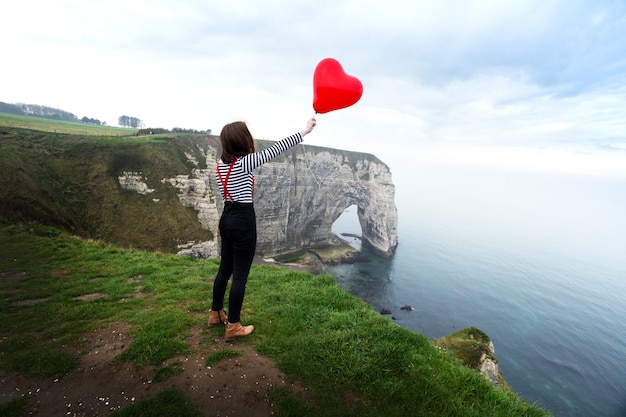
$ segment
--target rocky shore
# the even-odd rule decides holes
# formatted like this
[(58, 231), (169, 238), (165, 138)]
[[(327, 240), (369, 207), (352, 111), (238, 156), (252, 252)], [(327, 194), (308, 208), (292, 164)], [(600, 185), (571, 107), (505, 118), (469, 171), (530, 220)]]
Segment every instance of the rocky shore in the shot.
[(274, 265), (292, 269), (301, 270), (317, 274), (325, 271), (324, 265), (336, 265), (346, 263), (367, 262), (371, 259), (343, 241), (341, 243), (317, 246), (304, 250), (276, 255), (272, 257), (267, 257), (257, 256), (254, 261), (255, 264)]

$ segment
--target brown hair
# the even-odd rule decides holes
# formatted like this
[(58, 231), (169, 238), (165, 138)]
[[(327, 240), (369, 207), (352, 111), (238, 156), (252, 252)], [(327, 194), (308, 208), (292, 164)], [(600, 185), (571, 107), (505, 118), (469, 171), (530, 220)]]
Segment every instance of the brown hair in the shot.
[(254, 140), (245, 122), (239, 121), (225, 125), (223, 128), (220, 135), (221, 151), (221, 161), (229, 164), (239, 156), (243, 156), (255, 152), (255, 145)]

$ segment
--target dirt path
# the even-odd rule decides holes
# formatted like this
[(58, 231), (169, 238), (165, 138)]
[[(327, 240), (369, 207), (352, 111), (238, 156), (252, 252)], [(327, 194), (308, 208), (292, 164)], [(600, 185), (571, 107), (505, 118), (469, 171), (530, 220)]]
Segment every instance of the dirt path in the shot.
[[(26, 407), (26, 416), (107, 416), (113, 411), (146, 398), (152, 397), (165, 388), (180, 389), (205, 416), (226, 417), (250, 416), (261, 417), (273, 415), (272, 407), (266, 400), (267, 395), (274, 386), (287, 386), (284, 376), (271, 360), (260, 355), (253, 349), (240, 343), (228, 343), (221, 339), (207, 348), (200, 345), (200, 329), (195, 329), (193, 337), (189, 341), (193, 354), (168, 359), (167, 364), (180, 363), (181, 373), (172, 376), (161, 382), (153, 383), (151, 379), (156, 368), (148, 366), (139, 368), (127, 363), (120, 365), (114, 359), (130, 344), (129, 327), (123, 323), (113, 323), (109, 328), (88, 333), (81, 348), (85, 353), (79, 357), (78, 365), (74, 371), (60, 379), (36, 378), (0, 370), (0, 404), (24, 396), (30, 397)], [(224, 359), (210, 369), (205, 366), (205, 357), (215, 351), (225, 349), (241, 351), (241, 356)]]

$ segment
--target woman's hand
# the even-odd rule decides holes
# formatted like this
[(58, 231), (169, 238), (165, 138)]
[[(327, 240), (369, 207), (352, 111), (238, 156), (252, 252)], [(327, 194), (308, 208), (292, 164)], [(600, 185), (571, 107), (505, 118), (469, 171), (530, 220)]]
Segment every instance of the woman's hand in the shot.
[(316, 120), (315, 118), (311, 118), (307, 123), (307, 125), (305, 129), (301, 131), (301, 135), (304, 137), (306, 135), (311, 132), (316, 125)]

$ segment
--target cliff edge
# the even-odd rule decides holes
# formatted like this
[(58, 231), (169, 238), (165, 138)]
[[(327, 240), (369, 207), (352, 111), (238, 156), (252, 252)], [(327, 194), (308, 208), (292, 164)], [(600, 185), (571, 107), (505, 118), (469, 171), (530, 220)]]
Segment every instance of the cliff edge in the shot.
[[(390, 168), (373, 155), (305, 145), (298, 145), (255, 170), (255, 188), (254, 197), (258, 228), (257, 254), (267, 257), (315, 246), (336, 244), (337, 240), (331, 230), (333, 224), (348, 206), (356, 205), (364, 243), (370, 246), (380, 256), (391, 257), (398, 243), (397, 232), (397, 209), (395, 205), (395, 187), (392, 182)], [(197, 211), (199, 222), (215, 236), (219, 236), (218, 230), (219, 214), (223, 207), (219, 192), (212, 167), (216, 164), (217, 148), (205, 147), (204, 152), (207, 169), (202, 169), (194, 159), (188, 161), (198, 165), (187, 174), (161, 180), (176, 188), (182, 204)], [(217, 242), (191, 242), (182, 246), (180, 253), (201, 257), (217, 257)], [(259, 147), (269, 146), (271, 142), (259, 140)], [(134, 189), (139, 193), (148, 186), (140, 185)]]
[[(79, 236), (107, 241), (116, 245), (204, 258), (218, 257), (218, 223), (223, 204), (213, 175), (219, 146), (216, 136), (184, 134), (170, 134), (116, 138), (35, 131), (17, 128), (3, 128), (1, 132), (0, 163), (3, 167), (0, 177), (0, 216), (10, 221), (33, 221), (62, 228)], [(364, 242), (380, 255), (391, 257), (397, 245), (397, 212), (395, 204), (395, 191), (389, 168), (373, 155), (305, 145), (298, 145), (256, 170), (255, 203), (258, 222), (258, 255), (264, 257), (338, 242), (330, 228), (346, 208), (356, 204)], [(273, 142), (257, 141), (260, 148), (268, 146)]]

